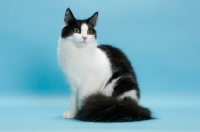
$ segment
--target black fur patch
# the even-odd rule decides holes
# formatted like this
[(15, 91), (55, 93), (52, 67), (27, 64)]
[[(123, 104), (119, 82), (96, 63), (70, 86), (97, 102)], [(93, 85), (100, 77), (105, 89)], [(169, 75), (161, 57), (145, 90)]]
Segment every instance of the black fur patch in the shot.
[(124, 100), (119, 100), (113, 97), (108, 97), (101, 94), (95, 94), (86, 98), (81, 109), (77, 114), (76, 118), (80, 120), (91, 122), (125, 122), (136, 121), (147, 120), (152, 119), (151, 114), (151, 113), (148, 109), (138, 105), (135, 101), (129, 98), (125, 98)]
[(105, 52), (110, 61), (112, 68), (112, 72), (113, 72), (112, 76), (109, 80), (107, 84), (111, 83), (113, 80), (120, 77), (116, 84), (117, 84), (114, 88), (114, 90), (112, 96), (115, 97), (119, 96), (128, 91), (132, 90), (136, 90), (137, 92), (138, 98), (140, 97), (138, 85), (135, 73), (132, 67), (130, 62), (126, 56), (124, 55), (122, 51), (121, 51), (117, 48), (107, 45), (101, 45), (97, 47), (99, 48)]

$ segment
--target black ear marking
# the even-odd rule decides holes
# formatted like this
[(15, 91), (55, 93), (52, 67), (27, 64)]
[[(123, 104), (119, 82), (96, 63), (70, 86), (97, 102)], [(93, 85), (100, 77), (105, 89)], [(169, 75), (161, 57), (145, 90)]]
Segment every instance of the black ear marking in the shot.
[(95, 27), (96, 25), (97, 20), (98, 16), (98, 12), (94, 13), (88, 20), (89, 20), (89, 24), (91, 27)]
[(75, 18), (72, 13), (70, 9), (71, 8), (67, 8), (66, 13), (65, 11), (65, 16), (64, 20), (66, 24), (70, 21), (75, 20)]

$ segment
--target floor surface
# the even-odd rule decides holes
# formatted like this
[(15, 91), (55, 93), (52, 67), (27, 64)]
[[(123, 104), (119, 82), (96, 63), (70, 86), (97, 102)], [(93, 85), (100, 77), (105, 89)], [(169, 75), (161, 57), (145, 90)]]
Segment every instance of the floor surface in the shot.
[(65, 110), (69, 109), (70, 105), (69, 99), (66, 97), (46, 97), (30, 96), (4, 97), (0, 97), (0, 118), (1, 116), (0, 125), (0, 132), (64, 132), (74, 132), (78, 131), (85, 132), (92, 132), (97, 131), (102, 132), (107, 132), (111, 131), (120, 132), (132, 131), (137, 132), (146, 132), (144, 131), (153, 132), (167, 132), (165, 131), (174, 132), (200, 132), (200, 113), (199, 115), (200, 108), (200, 104), (198, 100), (200, 100), (199, 96), (195, 94), (188, 99), (184, 96), (180, 96), (177, 100), (177, 97), (171, 95), (171, 99), (167, 101), (167, 96), (160, 95), (152, 97), (146, 97), (145, 99), (141, 100), (141, 104), (145, 106), (150, 106), (149, 108), (151, 109), (156, 119), (147, 121), (134, 122), (124, 123), (98, 123), (84, 122), (73, 119), (63, 119), (61, 115)]

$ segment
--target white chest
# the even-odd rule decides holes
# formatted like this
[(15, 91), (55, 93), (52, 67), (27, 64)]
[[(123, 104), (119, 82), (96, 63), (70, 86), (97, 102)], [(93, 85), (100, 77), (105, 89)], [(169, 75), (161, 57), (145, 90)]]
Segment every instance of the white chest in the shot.
[[(111, 76), (111, 70), (109, 61), (104, 52), (97, 48), (92, 46), (93, 45), (88, 45), (88, 47), (82, 48), (78, 48), (74, 47), (71, 43), (66, 44), (62, 43), (60, 43), (58, 49), (58, 57), (59, 63), (62, 69), (66, 75), (69, 82), (69, 83), (73, 83), (78, 87), (86, 83), (90, 84), (90, 83), (94, 86), (91, 87), (97, 87), (94, 89), (100, 89), (106, 85), (106, 83)], [(93, 82), (87, 82), (88, 80)]]

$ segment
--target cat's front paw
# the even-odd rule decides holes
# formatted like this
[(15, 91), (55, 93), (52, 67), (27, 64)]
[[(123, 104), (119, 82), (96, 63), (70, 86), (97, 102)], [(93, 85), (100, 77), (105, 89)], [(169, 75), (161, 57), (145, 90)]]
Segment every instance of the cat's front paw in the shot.
[(76, 115), (75, 112), (69, 111), (65, 111), (63, 114), (63, 118), (67, 119), (66, 118), (68, 119), (71, 118), (75, 118)]

